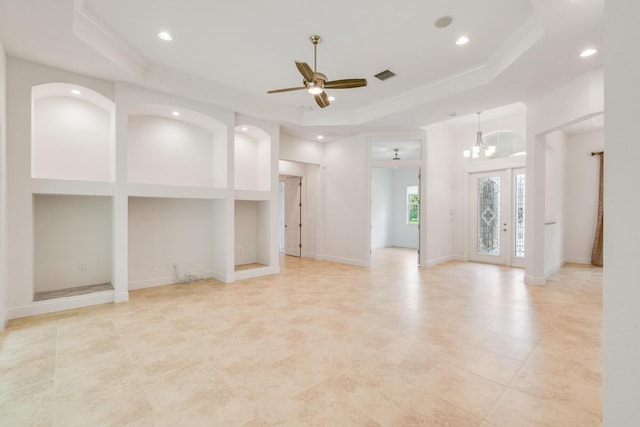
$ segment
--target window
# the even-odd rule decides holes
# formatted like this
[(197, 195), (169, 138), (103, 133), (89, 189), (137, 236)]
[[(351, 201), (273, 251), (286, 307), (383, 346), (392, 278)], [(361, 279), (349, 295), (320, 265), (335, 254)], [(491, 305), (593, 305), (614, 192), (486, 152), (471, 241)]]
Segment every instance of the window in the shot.
[(407, 224), (419, 224), (419, 199), (418, 186), (407, 186)]

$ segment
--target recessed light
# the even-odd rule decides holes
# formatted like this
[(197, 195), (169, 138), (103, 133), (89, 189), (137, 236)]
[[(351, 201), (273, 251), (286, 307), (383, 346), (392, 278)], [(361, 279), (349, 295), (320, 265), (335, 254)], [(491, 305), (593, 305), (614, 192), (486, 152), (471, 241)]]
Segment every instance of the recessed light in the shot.
[(585, 58), (593, 55), (598, 52), (597, 51), (597, 50), (593, 48), (589, 48), (584, 50), (580, 53), (580, 57)]
[(77, 89), (73, 89), (69, 92), (75, 95), (79, 95), (82, 93)]
[(318, 135), (317, 138), (319, 140), (323, 140), (324, 138), (324, 136), (322, 135)]
[(165, 41), (169, 41), (173, 40), (173, 38), (171, 34), (165, 31), (161, 32), (158, 35), (159, 38)]
[(453, 18), (449, 16), (443, 16), (435, 21), (434, 24), (436, 28), (445, 28), (449, 26), (453, 22)]
[(173, 111), (172, 114), (173, 116), (178, 117), (180, 116), (180, 112), (177, 111)]
[(244, 126), (240, 129), (243, 131), (248, 131), (248, 127), (246, 126)]
[(330, 96), (328, 97), (329, 101), (335, 101), (335, 97), (334, 96)]
[(463, 35), (464, 36), (460, 36), (456, 41), (456, 45), (460, 46), (463, 45), (467, 44), (469, 42), (469, 38), (468, 37)]

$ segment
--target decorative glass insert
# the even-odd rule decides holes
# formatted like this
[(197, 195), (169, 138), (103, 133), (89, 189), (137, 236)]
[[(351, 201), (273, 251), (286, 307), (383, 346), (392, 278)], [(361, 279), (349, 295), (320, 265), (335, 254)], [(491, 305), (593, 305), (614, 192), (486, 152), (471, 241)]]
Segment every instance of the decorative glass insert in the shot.
[(419, 199), (418, 186), (407, 186), (407, 224), (419, 224)]
[(478, 178), (477, 185), (477, 211), (478, 215), (477, 222), (477, 253), (488, 255), (500, 255), (500, 220), (499, 216), (500, 206), (500, 177), (487, 177), (485, 178)]
[(514, 255), (517, 257), (525, 257), (525, 174), (516, 174), (516, 189), (515, 212), (515, 250)]

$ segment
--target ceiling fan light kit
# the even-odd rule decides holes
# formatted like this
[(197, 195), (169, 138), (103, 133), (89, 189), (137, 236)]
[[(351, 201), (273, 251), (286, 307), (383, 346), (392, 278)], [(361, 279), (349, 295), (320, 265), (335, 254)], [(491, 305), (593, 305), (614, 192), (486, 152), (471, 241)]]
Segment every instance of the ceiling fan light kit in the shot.
[(271, 90), (266, 93), (278, 93), (306, 89), (308, 93), (312, 94), (317, 104), (322, 108), (329, 106), (330, 102), (329, 96), (326, 94), (325, 89), (345, 89), (363, 87), (367, 85), (367, 80), (363, 78), (344, 79), (329, 81), (325, 74), (317, 72), (317, 45), (322, 38), (318, 35), (312, 35), (310, 40), (314, 46), (314, 66), (313, 71), (307, 63), (299, 61), (294, 61), (298, 70), (303, 77), (303, 86)]

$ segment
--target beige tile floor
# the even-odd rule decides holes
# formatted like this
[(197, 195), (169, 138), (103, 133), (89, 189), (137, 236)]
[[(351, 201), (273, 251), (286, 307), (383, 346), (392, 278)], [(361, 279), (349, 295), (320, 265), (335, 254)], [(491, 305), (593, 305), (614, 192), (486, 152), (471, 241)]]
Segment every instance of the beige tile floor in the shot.
[(430, 268), (415, 268), (415, 255), (405, 250), (387, 250), (374, 254), (375, 266), (371, 269), (287, 257), (282, 274), (224, 285), (212, 281), (167, 286), (131, 292), (131, 301), (12, 321), (0, 338), (0, 426), (87, 426), (110, 425), (156, 426), (270, 426), (274, 425), (381, 426), (601, 426), (601, 269), (570, 264), (553, 276), (546, 287), (523, 286), (523, 270), (471, 263), (450, 263)]

